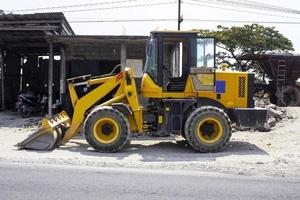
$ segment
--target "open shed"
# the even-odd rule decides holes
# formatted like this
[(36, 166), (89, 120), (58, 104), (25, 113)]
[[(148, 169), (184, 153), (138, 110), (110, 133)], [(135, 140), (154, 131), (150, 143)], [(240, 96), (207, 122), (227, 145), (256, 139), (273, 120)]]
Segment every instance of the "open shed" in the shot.
[[(63, 76), (65, 77), (61, 89), (62, 103), (64, 108), (71, 113), (71, 104), (66, 89), (66, 84), (65, 80), (69, 78), (84, 75), (89, 75), (96, 76), (106, 74), (112, 71), (112, 69), (120, 63), (123, 70), (126, 66), (133, 67), (134, 71), (135, 71), (137, 84), (139, 87), (142, 74), (142, 70), (145, 63), (146, 53), (146, 42), (149, 38), (146, 36), (109, 36), (105, 35), (99, 36), (89, 35), (76, 35), (74, 36), (48, 36), (48, 41), (54, 44), (54, 46), (61, 46), (63, 50), (61, 56), (65, 63)], [(81, 96), (90, 90), (83, 87), (77, 89), (77, 93)]]
[[(53, 82), (53, 66), (55, 66), (54, 71), (60, 71), (61, 62), (58, 60), (54, 60), (54, 55), (60, 55), (61, 48), (59, 46), (55, 46), (48, 42), (45, 36), (54, 35), (75, 35), (71, 27), (62, 13), (39, 13), (37, 14), (32, 14), (18, 15), (12, 14), (4, 15), (0, 15), (0, 52), (1, 86), (0, 90), (1, 96), (1, 108), (3, 109), (12, 108), (16, 100), (17, 94), (26, 90), (29, 89), (39, 92), (49, 85), (54, 85), (56, 88), (59, 84), (59, 76), (56, 76)], [(52, 87), (48, 87), (49, 98), (49, 102), (52, 101)]]
[[(62, 104), (63, 109), (70, 110), (70, 104), (66, 88), (66, 79), (87, 74), (98, 75), (109, 73), (117, 64), (121, 64), (122, 68), (129, 66), (134, 68), (139, 83), (145, 60), (146, 43), (148, 36), (116, 36), (104, 35), (100, 36), (94, 35), (75, 35), (63, 13), (39, 13), (37, 14), (16, 15), (12, 14), (0, 16), (0, 57), (1, 83), (0, 92), (1, 96), (0, 100), (2, 109), (10, 109), (15, 105), (16, 99), (18, 94), (28, 89), (32, 89), (38, 92), (43, 90), (47, 90), (48, 100), (48, 114), (52, 114), (53, 103), (57, 102)], [(78, 88), (79, 94), (84, 95), (85, 89)]]

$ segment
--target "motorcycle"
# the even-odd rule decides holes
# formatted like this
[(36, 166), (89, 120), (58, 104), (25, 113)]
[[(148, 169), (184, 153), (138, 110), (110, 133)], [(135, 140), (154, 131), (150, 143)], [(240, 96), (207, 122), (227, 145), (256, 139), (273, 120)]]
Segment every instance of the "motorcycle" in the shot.
[(47, 99), (48, 99), (46, 94), (45, 91), (42, 91), (37, 94), (30, 90), (28, 90), (24, 93), (22, 93), (18, 95), (17, 99), (16, 108), (23, 118), (27, 118), (33, 115), (34, 114), (38, 113), (42, 114), (46, 113), (47, 109)]

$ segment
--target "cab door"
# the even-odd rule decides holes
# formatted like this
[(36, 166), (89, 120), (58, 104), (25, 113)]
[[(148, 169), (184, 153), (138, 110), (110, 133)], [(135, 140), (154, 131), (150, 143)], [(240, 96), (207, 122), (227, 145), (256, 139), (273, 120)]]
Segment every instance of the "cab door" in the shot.
[(196, 91), (214, 91), (215, 89), (215, 42), (214, 38), (206, 38), (198, 37), (196, 43), (196, 56), (195, 54), (196, 59), (195, 66), (191, 68), (190, 72), (193, 82), (194, 87)]

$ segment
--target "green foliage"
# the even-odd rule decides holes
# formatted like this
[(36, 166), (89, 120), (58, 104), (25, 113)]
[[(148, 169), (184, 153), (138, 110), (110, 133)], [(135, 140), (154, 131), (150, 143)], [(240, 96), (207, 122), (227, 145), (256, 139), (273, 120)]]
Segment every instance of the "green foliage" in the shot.
[(265, 27), (261, 25), (255, 24), (250, 25), (245, 25), (241, 27), (234, 26), (230, 28), (222, 26), (218, 26), (216, 31), (204, 30), (196, 30), (203, 36), (215, 37), (217, 42), (217, 46), (225, 51), (223, 51), (218, 53), (218, 64), (223, 62), (228, 63), (231, 67), (240, 68), (242, 65), (248, 68), (250, 67), (249, 62), (244, 62), (237, 60), (237, 57), (240, 56), (251, 53), (264, 53), (268, 51), (279, 52), (293, 50), (293, 46), (292, 42), (273, 27)]

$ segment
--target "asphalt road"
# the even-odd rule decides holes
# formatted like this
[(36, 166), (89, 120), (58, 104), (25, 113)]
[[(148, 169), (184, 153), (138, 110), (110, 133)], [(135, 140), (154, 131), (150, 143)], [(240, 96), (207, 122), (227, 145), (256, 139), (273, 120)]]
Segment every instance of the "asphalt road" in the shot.
[(54, 200), (61, 199), (80, 199), (85, 200), (94, 199), (141, 199), (145, 200), (164, 199), (180, 200), (187, 199), (212, 199), (214, 200), (219, 199), (226, 200), (241, 199), (245, 200), (250, 199), (294, 199), (292, 200), (300, 199), (300, 180), (296, 179), (261, 177), (235, 176), (200, 172), (186, 171), (175, 171), (116, 168), (71, 167), (59, 166), (18, 164), (0, 163), (0, 199), (7, 200), (21, 200), (48, 199)]

